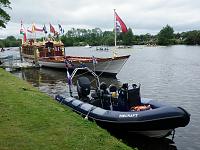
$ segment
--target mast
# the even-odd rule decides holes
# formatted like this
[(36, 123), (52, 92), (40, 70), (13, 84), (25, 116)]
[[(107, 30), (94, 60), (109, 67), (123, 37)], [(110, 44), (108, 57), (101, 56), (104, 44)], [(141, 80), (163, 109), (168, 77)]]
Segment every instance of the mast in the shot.
[(116, 50), (117, 46), (116, 48), (117, 44), (117, 37), (116, 24), (116, 14), (115, 10), (117, 9), (114, 9), (114, 30), (115, 34), (114, 32), (115, 36), (114, 38), (115, 42), (113, 53), (113, 58), (117, 56)]
[(117, 41), (117, 39), (116, 35), (117, 37), (116, 29), (116, 17), (115, 8), (114, 11), (114, 26), (115, 38), (115, 50), (117, 45), (116, 39)]

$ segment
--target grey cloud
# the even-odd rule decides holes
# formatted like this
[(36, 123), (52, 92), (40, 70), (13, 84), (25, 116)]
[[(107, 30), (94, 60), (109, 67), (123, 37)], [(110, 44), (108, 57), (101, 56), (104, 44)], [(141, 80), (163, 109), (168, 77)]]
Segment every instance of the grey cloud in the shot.
[[(66, 27), (74, 26), (77, 27), (99, 27), (103, 29), (107, 29), (111, 30), (113, 27), (113, 9), (115, 8), (120, 16), (126, 24), (129, 27), (133, 28), (135, 32), (143, 31), (153, 33), (159, 32), (161, 28), (167, 24), (171, 25), (175, 29), (173, 30), (181, 31), (193, 29), (199, 29), (200, 19), (199, 15), (200, 13), (200, 0), (175, 0), (171, 1), (167, 0), (124, 0), (126, 1), (118, 0), (103, 0), (99, 1), (95, 0), (36, 0), (33, 1), (29, 0), (11, 0), (12, 11), (9, 11), (11, 18), (12, 23), (20, 24), (20, 20), (30, 25), (34, 22), (40, 26), (44, 24), (49, 24), (49, 22), (55, 25), (59, 23)], [(10, 30), (9, 32), (10, 24), (7, 31), (9, 34)], [(6, 31), (0, 31), (0, 33), (5, 32)]]

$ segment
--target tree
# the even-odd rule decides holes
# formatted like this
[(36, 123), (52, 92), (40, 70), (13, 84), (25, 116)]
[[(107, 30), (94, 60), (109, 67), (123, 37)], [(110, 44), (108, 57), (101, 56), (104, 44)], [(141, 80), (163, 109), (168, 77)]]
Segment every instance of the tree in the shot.
[(194, 30), (195, 31), (190, 31), (186, 33), (185, 42), (185, 44), (192, 45), (200, 45), (200, 31)]
[(124, 33), (120, 33), (122, 34), (122, 40), (124, 45), (133, 45), (133, 33), (131, 27), (130, 29), (129, 27), (128, 32)]
[(174, 36), (174, 32), (173, 28), (168, 25), (162, 29), (158, 34), (158, 44), (161, 45), (170, 45), (174, 43), (173, 40)]
[(9, 0), (0, 0), (0, 27), (6, 28), (6, 24), (10, 19), (10, 17), (3, 8), (7, 8), (11, 9)]

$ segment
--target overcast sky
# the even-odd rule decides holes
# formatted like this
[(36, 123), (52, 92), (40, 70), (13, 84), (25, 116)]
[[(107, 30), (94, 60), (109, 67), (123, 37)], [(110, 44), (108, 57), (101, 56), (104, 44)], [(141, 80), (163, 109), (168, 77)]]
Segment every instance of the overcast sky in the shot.
[(45, 23), (47, 28), (49, 28), (49, 22), (56, 27), (54, 28), (58, 28), (58, 24), (61, 24), (65, 30), (71, 29), (72, 27), (79, 28), (86, 28), (91, 29), (97, 27), (101, 28), (103, 30), (112, 30), (113, 26), (113, 9), (115, 8), (117, 13), (122, 19), (128, 27), (132, 28), (134, 34), (143, 34), (147, 33), (156, 34), (165, 26), (168, 24), (174, 28), (175, 32), (179, 32), (193, 30), (200, 30), (200, 0), (10, 0), (12, 9), (7, 11), (11, 17), (11, 21), (7, 25), (7, 29), (0, 29), (0, 38), (5, 37), (11, 35), (19, 36), (20, 24), (21, 19), (25, 27), (31, 28), (32, 23), (35, 23), (37, 27), (42, 27)]

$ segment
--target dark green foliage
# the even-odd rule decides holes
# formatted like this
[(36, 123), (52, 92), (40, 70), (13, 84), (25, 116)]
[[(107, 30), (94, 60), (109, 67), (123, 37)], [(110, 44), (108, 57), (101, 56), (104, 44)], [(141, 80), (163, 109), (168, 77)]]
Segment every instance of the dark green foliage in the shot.
[(114, 32), (110, 31), (105, 31), (103, 34), (103, 36), (101, 42), (102, 44), (100, 45), (107, 45), (111, 46), (114, 45)]
[[(128, 32), (124, 33), (121, 33), (121, 37), (120, 35), (122, 43), (124, 45), (133, 45), (133, 33), (131, 27), (130, 29), (129, 27)], [(121, 44), (120, 43), (120, 45), (121, 45)]]
[(158, 37), (158, 44), (161, 45), (170, 45), (174, 44), (173, 37), (174, 39), (174, 32), (173, 28), (168, 25), (165, 27), (159, 32)]
[(13, 36), (8, 36), (6, 39), (0, 40), (0, 48), (5, 47), (19, 47), (21, 43), (21, 40), (19, 39), (17, 39)]
[[(167, 25), (156, 35), (152, 35), (148, 33), (147, 34), (137, 35), (133, 35), (132, 29), (130, 28), (129, 28), (127, 33), (118, 33), (117, 36), (117, 45), (168, 45), (181, 44), (196, 45), (200, 45), (200, 31), (198, 30), (191, 31), (187, 32), (178, 33), (174, 34), (174, 32), (173, 28), (168, 25)], [(99, 46), (101, 45), (114, 46), (114, 30), (112, 31), (103, 31), (99, 28), (89, 29), (77, 29), (73, 28), (70, 30), (68, 30), (66, 34), (61, 36), (62, 37), (57, 37), (54, 39), (59, 40), (59, 39), (63, 42), (65, 46), (84, 46), (88, 44), (92, 46)], [(13, 36), (8, 36), (6, 39), (0, 40), (0, 48), (3, 47), (13, 47), (20, 46), (21, 42), (20, 39), (17, 39)], [(37, 41), (43, 41), (43, 38), (39, 38), (41, 39), (37, 39)]]
[[(100, 28), (96, 28), (91, 30), (82, 29), (78, 29), (72, 28), (72, 29), (68, 31), (65, 35), (61, 36), (61, 40), (64, 44), (66, 46), (81, 46), (89, 44), (89, 45), (93, 46), (106, 45), (113, 46), (114, 44), (114, 32), (112, 31), (105, 31), (103, 32)], [(119, 35), (120, 37), (116, 40), (121, 41), (122, 41), (122, 44), (127, 45), (132, 45), (133, 41), (133, 34), (131, 29), (129, 28), (128, 32), (124, 34), (124, 33)]]
[(192, 45), (200, 45), (200, 31), (195, 30), (193, 31), (187, 32), (185, 38), (185, 44)]
[(9, 13), (8, 15), (7, 12), (2, 8), (7, 8), (11, 9), (9, 0), (0, 0), (0, 27), (6, 28), (6, 24), (10, 19)]
[(92, 45), (94, 46), (99, 44), (100, 43), (101, 43), (102, 32), (100, 28), (96, 28), (91, 30), (87, 29), (89, 30), (83, 29), (78, 29), (72, 28), (72, 29), (68, 31), (65, 35), (61, 36), (61, 40), (64, 44), (66, 46), (80, 46), (85, 45), (87, 44)]

